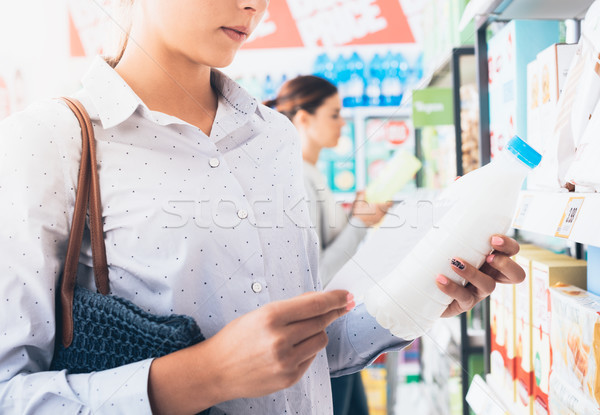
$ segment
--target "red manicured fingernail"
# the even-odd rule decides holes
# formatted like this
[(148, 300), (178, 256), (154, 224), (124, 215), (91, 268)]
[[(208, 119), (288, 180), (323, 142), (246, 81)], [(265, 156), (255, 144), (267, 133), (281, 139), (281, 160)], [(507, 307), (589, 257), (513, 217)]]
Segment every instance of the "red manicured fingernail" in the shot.
[(441, 284), (443, 285), (447, 285), (449, 281), (448, 280), (445, 276), (441, 275), (439, 275), (436, 277), (436, 281)]
[(464, 270), (465, 268), (465, 264), (459, 260), (455, 258), (452, 258), (451, 263), (451, 265), (459, 269), (460, 270)]
[(354, 298), (353, 294), (349, 293), (347, 295), (347, 303), (349, 303), (353, 301), (354, 299)]
[(491, 254), (492, 255), (487, 256), (486, 261), (488, 263), (492, 263), (493, 259), (494, 261), (495, 255)]
[(495, 245), (499, 246), (503, 245), (504, 241), (503, 239), (497, 236), (493, 236), (491, 240), (492, 244)]
[(347, 304), (346, 309), (347, 311), (351, 311), (355, 306), (356, 305), (354, 301), (352, 301)]

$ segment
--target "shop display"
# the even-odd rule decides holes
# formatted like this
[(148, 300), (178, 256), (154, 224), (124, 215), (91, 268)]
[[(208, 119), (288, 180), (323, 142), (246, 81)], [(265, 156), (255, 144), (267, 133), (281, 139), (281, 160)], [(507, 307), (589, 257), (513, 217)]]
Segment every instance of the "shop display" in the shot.
[(515, 377), (515, 319), (514, 308), (515, 294), (513, 286), (509, 286), (501, 285), (494, 290), (490, 297), (490, 329), (491, 333), (490, 366), (490, 374), (498, 388), (510, 401), (514, 401), (516, 392)]
[[(380, 175), (389, 159), (390, 160), (395, 152), (401, 151), (413, 155), (415, 154), (415, 139), (411, 121), (407, 119), (398, 119), (368, 118), (365, 124), (365, 130), (366, 140), (364, 144), (365, 159), (366, 181), (367, 186)], [(416, 182), (411, 176), (405, 185), (404, 190), (414, 189), (416, 186)]]
[(455, 134), (453, 126), (440, 126), (438, 127), (424, 127), (421, 131), (421, 156), (423, 164), (422, 173), (422, 187), (438, 189), (444, 189), (456, 180), (456, 143)]
[(478, 132), (479, 128), (479, 95), (474, 84), (460, 86), (461, 116), (460, 114), (461, 124), (461, 139), (462, 161), (463, 175), (480, 167), (479, 156), (479, 136)]
[(569, 284), (586, 289), (586, 262), (567, 257), (559, 259), (534, 259), (531, 264), (532, 302), (532, 352), (534, 372), (533, 386), (534, 400), (534, 415), (547, 414), (548, 408), (549, 380), (552, 362), (552, 357), (556, 352), (551, 349), (550, 335), (552, 315), (550, 311), (550, 287), (558, 283)]
[(515, 373), (516, 377), (515, 392), (515, 405), (521, 415), (529, 415), (533, 407), (533, 376), (532, 335), (532, 302), (531, 265), (533, 260), (540, 259), (559, 259), (559, 255), (547, 250), (533, 246), (529, 247), (522, 247), (513, 260), (525, 271), (525, 278), (523, 282), (515, 286), (515, 303), (514, 307), (515, 313)]
[(315, 59), (313, 73), (330, 81), (337, 86), (343, 99), (344, 107), (373, 106), (396, 106), (401, 103), (403, 92), (422, 77), (422, 60), (418, 59), (410, 64), (405, 56), (401, 52), (395, 53), (388, 51), (383, 57), (376, 53), (367, 61), (355, 51), (348, 57), (342, 54), (335, 58), (325, 53), (320, 55)]
[[(528, 124), (527, 128), (530, 142), (545, 155), (547, 142), (552, 136), (559, 109), (559, 98), (565, 85), (569, 70), (577, 49), (577, 45), (563, 44), (554, 44), (537, 55), (537, 59), (528, 65), (528, 116)], [(549, 180), (545, 177), (548, 173), (543, 166), (535, 172), (528, 177), (528, 189), (545, 188), (544, 183)]]
[[(600, 106), (598, 104), (590, 116), (590, 120), (576, 148), (574, 158), (565, 175), (565, 182), (573, 186), (577, 192), (600, 192), (600, 170), (598, 167), (598, 160), (600, 160), (600, 137), (597, 136), (600, 129)], [(600, 81), (600, 75), (598, 80)]]
[(382, 169), (377, 176), (369, 185), (366, 189), (365, 196), (367, 202), (372, 203), (384, 203), (393, 199), (394, 196), (413, 178), (417, 171), (421, 168), (422, 164), (415, 156), (405, 151), (399, 150), (395, 154), (391, 159), (387, 161)]
[(598, 137), (598, 119), (600, 115), (600, 109), (598, 105), (600, 98), (600, 71), (598, 63), (598, 58), (600, 51), (600, 7), (600, 3), (595, 2), (587, 12), (585, 21), (582, 26), (582, 42), (580, 42), (581, 52), (579, 59), (585, 61), (575, 94), (571, 119), (575, 155), (565, 174), (565, 181), (570, 185), (574, 186), (576, 191), (592, 192), (600, 190), (600, 173), (597, 167), (597, 161), (600, 154), (600, 141)]
[(550, 377), (549, 412), (551, 415), (600, 415), (600, 410), (596, 403), (585, 397), (582, 392), (571, 386), (569, 382), (564, 380), (559, 373), (552, 373)]
[(369, 414), (374, 415), (387, 415), (387, 371), (385, 365), (385, 356), (382, 356), (379, 360), (375, 362), (370, 366), (361, 371), (361, 375), (368, 403)]
[(515, 134), (522, 137), (527, 137), (527, 97), (526, 78), (527, 64), (536, 58), (538, 52), (559, 40), (559, 23), (554, 21), (519, 21), (513, 20), (492, 37), (488, 44), (488, 75), (490, 126), (490, 146), (492, 159), (499, 152), (510, 138)]
[(490, 239), (492, 235), (505, 233), (509, 228), (522, 183), (527, 173), (539, 163), (541, 156), (516, 136), (509, 143), (497, 161), (460, 178), (449, 187), (445, 197), (452, 205), (440, 222), (438, 227), (434, 227), (399, 264), (394, 271), (368, 291), (365, 301), (368, 312), (376, 317), (378, 322), (397, 336), (406, 339), (412, 339), (425, 333), (440, 316), (452, 299), (437, 288), (435, 281), (436, 275), (443, 274), (458, 283), (464, 283), (463, 279), (452, 270), (450, 258), (459, 257), (476, 267), (480, 267), (491, 250)]
[(571, 387), (574, 391), (572, 395), (582, 395), (578, 402), (580, 407), (594, 408), (596, 414), (600, 412), (600, 297), (574, 286), (560, 284), (550, 288), (552, 312), (551, 333), (551, 340), (553, 356), (552, 367), (552, 375), (555, 383), (564, 384), (556, 394), (560, 401), (571, 405), (572, 399), (565, 399), (565, 390)]

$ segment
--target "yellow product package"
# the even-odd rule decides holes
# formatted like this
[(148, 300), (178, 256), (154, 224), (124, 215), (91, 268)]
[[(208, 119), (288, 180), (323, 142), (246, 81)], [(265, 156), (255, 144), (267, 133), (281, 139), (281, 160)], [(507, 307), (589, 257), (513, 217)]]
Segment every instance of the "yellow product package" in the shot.
[(574, 286), (559, 284), (551, 288), (551, 305), (552, 309), (551, 328), (551, 342), (553, 353), (552, 373), (566, 383), (580, 391), (594, 402), (597, 407), (600, 401), (600, 297)]

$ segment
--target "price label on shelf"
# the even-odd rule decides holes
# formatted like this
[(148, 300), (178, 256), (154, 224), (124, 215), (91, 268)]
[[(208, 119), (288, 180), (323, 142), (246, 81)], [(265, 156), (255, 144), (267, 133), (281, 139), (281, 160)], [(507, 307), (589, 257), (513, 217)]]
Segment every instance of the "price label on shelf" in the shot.
[(527, 214), (529, 210), (530, 204), (533, 198), (530, 196), (526, 196), (522, 198), (522, 199), (519, 205), (513, 221), (513, 227), (518, 229), (523, 227)]
[(580, 211), (585, 198), (583, 197), (571, 197), (568, 201), (559, 224), (556, 231), (555, 235), (556, 237), (569, 238), (573, 227)]

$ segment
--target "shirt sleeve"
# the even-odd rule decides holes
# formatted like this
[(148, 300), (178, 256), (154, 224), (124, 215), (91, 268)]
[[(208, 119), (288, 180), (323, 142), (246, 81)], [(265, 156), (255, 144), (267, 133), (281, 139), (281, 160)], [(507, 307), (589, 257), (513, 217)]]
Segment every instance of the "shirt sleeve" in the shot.
[(371, 364), (380, 354), (391, 351), (399, 350), (409, 345), (412, 341), (404, 340), (394, 336), (386, 329), (379, 325), (375, 319), (368, 313), (364, 304), (360, 304), (347, 314), (333, 322), (327, 329), (327, 334), (330, 340), (326, 349), (331, 377), (338, 377), (356, 372)]
[(76, 181), (81, 153), (81, 137), (78, 123), (68, 108), (60, 103), (53, 101), (38, 104), (21, 113), (16, 114), (0, 123), (0, 244), (0, 366), (0, 414), (151, 413), (147, 392), (148, 373), (151, 361), (145, 361), (107, 371), (76, 375), (48, 370), (53, 355), (55, 332), (55, 294), (65, 255), (74, 202)]

